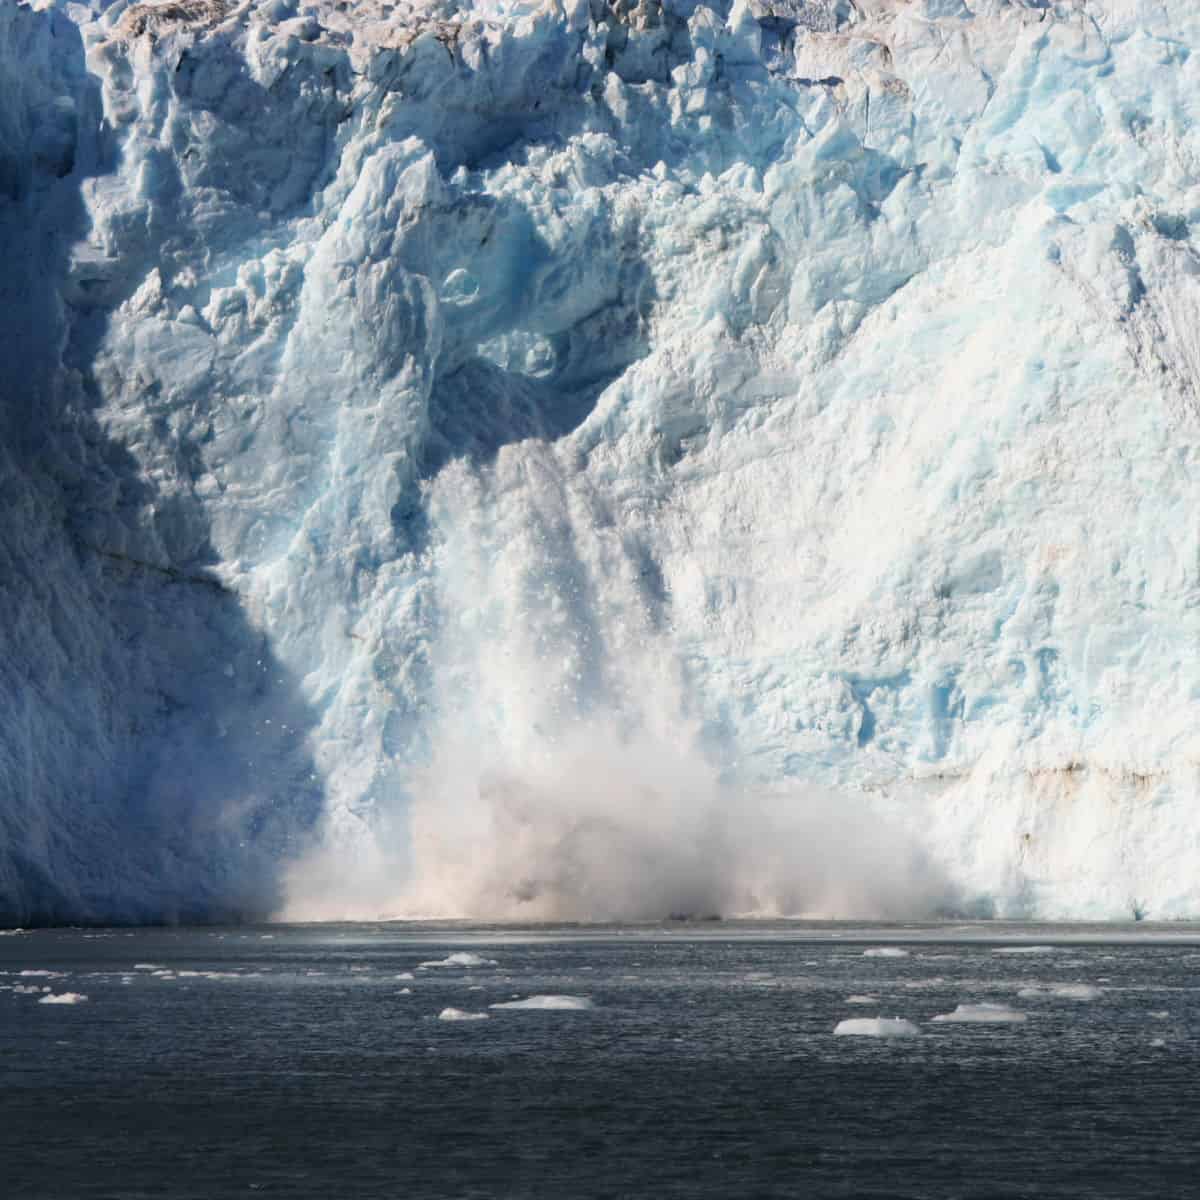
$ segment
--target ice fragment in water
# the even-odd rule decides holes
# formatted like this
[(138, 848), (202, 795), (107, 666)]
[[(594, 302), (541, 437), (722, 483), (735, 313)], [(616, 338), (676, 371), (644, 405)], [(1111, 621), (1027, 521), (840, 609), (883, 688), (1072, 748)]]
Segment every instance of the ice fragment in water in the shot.
[(1032, 986), (1020, 989), (1017, 996), (1023, 999), (1062, 999), (1080, 1001), (1091, 1001), (1102, 995), (1102, 989), (1093, 985), (1074, 983), (1065, 984), (1052, 984), (1044, 986)]
[(424, 961), (417, 965), (421, 968), (468, 968), (498, 965), (496, 960), (486, 959), (476, 954), (468, 952), (456, 952), (448, 955), (445, 959)]
[(853, 1036), (887, 1038), (919, 1036), (920, 1032), (916, 1025), (906, 1019), (876, 1017), (878, 1018), (854, 1018), (842, 1020), (834, 1029), (834, 1036)]
[(474, 1012), (463, 1010), (453, 1007), (446, 1007), (438, 1014), (438, 1020), (450, 1022), (467, 1022), (484, 1020), (488, 1019), (488, 1014), (483, 1012)]
[(524, 999), (495, 1003), (489, 1006), (494, 1009), (525, 1010), (583, 1010), (593, 1008), (593, 1003), (590, 998), (571, 995), (547, 995), (534, 995)]
[(1026, 1015), (1003, 1004), (985, 1002), (976, 1004), (959, 1004), (952, 1013), (935, 1015), (931, 1020), (936, 1023), (1021, 1023), (1027, 1020)]

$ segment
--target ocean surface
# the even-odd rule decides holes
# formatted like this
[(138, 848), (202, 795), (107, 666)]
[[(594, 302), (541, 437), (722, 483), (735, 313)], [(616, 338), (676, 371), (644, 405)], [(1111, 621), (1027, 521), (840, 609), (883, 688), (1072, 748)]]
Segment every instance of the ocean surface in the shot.
[[(1200, 1197), (1200, 927), (680, 923), (661, 926), (534, 928), (393, 924), (217, 929), (49, 930), (0, 936), (0, 1189), (3, 1200), (149, 1197), (206, 1200), (262, 1194), (302, 1198), (897, 1197)], [(835, 1036), (842, 1020), (905, 1018), (909, 1037)], [(490, 1005), (537, 996), (574, 997), (535, 1003), (576, 1007), (496, 1008)], [(446, 1009), (487, 1018), (441, 1019)]]

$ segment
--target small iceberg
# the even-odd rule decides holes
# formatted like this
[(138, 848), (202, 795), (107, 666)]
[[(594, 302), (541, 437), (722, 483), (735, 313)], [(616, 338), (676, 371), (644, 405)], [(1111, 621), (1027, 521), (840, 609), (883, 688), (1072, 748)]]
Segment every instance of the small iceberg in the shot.
[(876, 1017), (878, 1018), (855, 1018), (842, 1020), (834, 1029), (834, 1036), (852, 1036), (886, 1038), (920, 1036), (920, 1031), (916, 1025), (906, 1019)]
[(89, 996), (79, 993), (67, 992), (60, 994), (47, 994), (40, 997), (38, 1004), (61, 1005), (74, 1005), (87, 1002)]
[(1032, 945), (1028, 946), (1014, 946), (994, 948), (992, 952), (999, 955), (1013, 955), (1044, 954), (1053, 953), (1056, 948), (1048, 945)]
[(1062, 999), (1076, 1001), (1092, 1001), (1102, 996), (1102, 988), (1093, 985), (1076, 983), (1066, 984), (1052, 984), (1044, 986), (1032, 986), (1020, 989), (1017, 994), (1021, 999)]
[(936, 1023), (1024, 1023), (1027, 1019), (1026, 1014), (1013, 1009), (1004, 1004), (983, 1002), (976, 1004), (959, 1004), (953, 1012), (934, 1016), (931, 1020)]
[(592, 1000), (587, 997), (571, 995), (534, 995), (527, 998), (491, 1004), (489, 1007), (493, 1009), (516, 1010), (559, 1010), (563, 1011), (572, 1010), (576, 1011), (594, 1008)]
[(445, 1007), (438, 1015), (437, 1020), (451, 1022), (477, 1021), (489, 1019), (489, 1014), (482, 1012), (471, 1012), (452, 1007)]
[(909, 951), (899, 947), (881, 947), (877, 948), (869, 948), (863, 952), (863, 956), (868, 957), (893, 958), (898, 958), (909, 957)]
[(859, 1005), (874, 1004), (880, 1003), (878, 997), (867, 994), (854, 994), (847, 997), (845, 1002), (849, 1004)]
[(418, 964), (418, 968), (467, 968), (498, 965), (496, 960), (487, 959), (471, 952), (456, 952), (448, 955), (445, 959), (424, 961)]

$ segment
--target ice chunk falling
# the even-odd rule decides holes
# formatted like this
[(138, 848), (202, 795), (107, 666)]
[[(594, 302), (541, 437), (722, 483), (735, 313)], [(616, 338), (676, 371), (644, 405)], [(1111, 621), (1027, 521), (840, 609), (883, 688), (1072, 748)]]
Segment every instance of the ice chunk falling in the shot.
[(1199, 770), (1200, 261), (1194, 237), (1200, 106), (1200, 13), (1183, 0), (1056, 4), (874, 0), (401, 3), (54, 3), (0, 5), (0, 350), (9, 364), (0, 395), (0, 920), (193, 918), (245, 914), (625, 917), (747, 911), (886, 917), (958, 908), (1043, 917), (1175, 916), (1200, 912)]

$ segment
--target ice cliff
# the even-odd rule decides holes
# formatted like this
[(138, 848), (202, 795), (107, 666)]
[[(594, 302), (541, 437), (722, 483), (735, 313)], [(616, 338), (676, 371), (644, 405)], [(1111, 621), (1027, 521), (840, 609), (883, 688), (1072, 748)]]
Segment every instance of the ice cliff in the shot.
[(1011, 915), (1114, 917), (1200, 915), (1200, 16), (1186, 0), (575, 0), (387, 3), (280, 0), (0, 1), (0, 919), (131, 919), (313, 914), (648, 915), (671, 908), (902, 914), (952, 904)]

